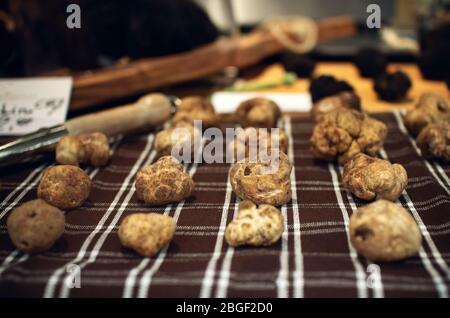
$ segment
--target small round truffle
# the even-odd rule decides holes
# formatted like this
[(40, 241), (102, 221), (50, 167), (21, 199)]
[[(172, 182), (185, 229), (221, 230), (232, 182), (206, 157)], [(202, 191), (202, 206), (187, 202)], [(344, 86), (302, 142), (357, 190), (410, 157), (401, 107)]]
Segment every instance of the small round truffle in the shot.
[(169, 203), (179, 202), (189, 197), (192, 193), (194, 189), (194, 182), (188, 173), (183, 172), (183, 166), (171, 156), (165, 156), (160, 158), (157, 162), (149, 166), (144, 167), (137, 173), (136, 180), (136, 192), (139, 199), (150, 205), (163, 205)]
[(358, 69), (361, 76), (368, 78), (375, 78), (385, 72), (388, 63), (386, 55), (381, 51), (375, 48), (363, 48), (358, 51), (355, 57), (354, 62)]
[(236, 137), (228, 144), (228, 151), (239, 161), (252, 155), (256, 158), (259, 153), (264, 151), (268, 154), (272, 154), (272, 149), (276, 146), (278, 147), (278, 151), (287, 153), (289, 140), (287, 134), (282, 130), (278, 128), (277, 130), (273, 129), (269, 130), (262, 128), (247, 127), (237, 133)]
[(380, 200), (371, 204), (361, 207), (351, 216), (349, 227), (351, 241), (357, 252), (372, 261), (377, 262), (384, 262), (399, 261), (413, 256), (417, 254), (421, 247), (421, 234), (418, 226), (411, 215), (402, 207), (392, 202), (384, 200)]
[(404, 119), (404, 123), (408, 130), (413, 136), (417, 136), (421, 131), (425, 127), (429, 124), (433, 124), (441, 122), (450, 122), (450, 103), (444, 97), (434, 93), (425, 93), (420, 98), (414, 109), (409, 110), (405, 115)]
[(375, 156), (380, 151), (387, 135), (387, 128), (385, 124), (366, 115), (357, 111), (344, 108), (338, 108), (336, 110), (326, 113), (315, 126), (313, 130), (313, 134), (310, 140), (311, 144), (311, 150), (315, 158), (325, 160), (332, 161), (338, 159), (340, 163), (344, 164), (353, 156), (360, 152)]
[(37, 199), (23, 204), (12, 211), (7, 220), (7, 227), (8, 233), (12, 241), (16, 248), (24, 252), (33, 253), (43, 252), (49, 250), (64, 232), (65, 224), (65, 217), (62, 211), (40, 199)]
[(340, 81), (335, 78), (336, 77), (325, 75), (312, 79), (309, 90), (314, 103), (326, 97), (336, 95), (342, 92), (347, 91), (354, 91), (354, 88), (350, 84), (345, 81)]
[(121, 244), (126, 247), (132, 249), (141, 255), (147, 257), (151, 257), (155, 255), (166, 245), (172, 240), (176, 229), (176, 223), (174, 219), (170, 217), (154, 213), (136, 213), (128, 216), (123, 220), (119, 228), (118, 234)]
[(425, 158), (432, 159), (439, 159), (450, 163), (450, 122), (441, 122), (437, 124), (430, 124), (423, 129), (417, 138), (417, 144), (421, 150), (422, 154)]
[(202, 121), (202, 126), (205, 128), (211, 127), (216, 125), (218, 120), (215, 110), (212, 104), (208, 100), (201, 97), (195, 96), (191, 96), (182, 99), (173, 118), (171, 123), (175, 124), (181, 122), (186, 122), (190, 123), (194, 126), (194, 121)]
[(66, 165), (72, 165), (77, 166), (82, 163), (88, 163), (95, 167), (100, 167), (106, 165), (110, 157), (110, 151), (108, 139), (103, 133), (96, 132), (92, 133), (87, 133), (76, 136), (67, 136), (61, 139), (56, 148), (56, 160), (59, 164)]
[(270, 100), (265, 98), (258, 98), (253, 98), (243, 102), (240, 104), (235, 113), (236, 117), (240, 122), (241, 126), (246, 127), (269, 128), (276, 128), (278, 120), (281, 115), (281, 111), (278, 105), (274, 102)]
[(256, 160), (247, 158), (233, 166), (230, 171), (230, 180), (233, 191), (241, 200), (248, 200), (258, 204), (266, 204), (276, 206), (283, 205), (291, 200), (291, 186), (290, 175), (292, 167), (286, 154), (279, 152), (279, 162), (275, 163), (270, 160), (261, 160), (261, 157)]
[(361, 109), (361, 105), (359, 96), (353, 92), (343, 92), (336, 95), (327, 97), (322, 99), (315, 103), (314, 103), (311, 111), (311, 115), (316, 123), (320, 120), (324, 114), (336, 109), (341, 108), (353, 109), (360, 111)]
[(380, 99), (387, 101), (393, 102), (403, 100), (406, 96), (412, 85), (410, 77), (405, 73), (401, 71), (398, 71), (393, 73), (388, 73), (386, 72), (377, 77), (374, 83), (374, 88)]
[(362, 153), (359, 153), (351, 158), (344, 166), (343, 175), (343, 183), (346, 189), (361, 199), (367, 200), (382, 199), (394, 201), (398, 198), (406, 187), (408, 182), (407, 173), (403, 166), (396, 164), (391, 164), (389, 161), (368, 156)]
[(290, 72), (294, 72), (299, 78), (309, 78), (313, 74), (316, 64), (314, 60), (305, 55), (301, 54), (294, 53), (288, 52), (290, 53), (284, 53), (281, 58), (281, 62), (283, 65), (286, 71)]
[(38, 192), (38, 197), (44, 200), (50, 204), (63, 210), (76, 208), (82, 205), (89, 196), (91, 188), (91, 181), (88, 175), (81, 169), (75, 166), (67, 165), (61, 165), (48, 168), (44, 173), (40, 181), (37, 192)]
[(269, 205), (261, 205), (257, 207), (255, 204), (249, 201), (242, 201), (239, 206), (239, 211), (236, 219), (229, 223), (225, 232), (225, 238), (228, 244), (235, 247), (243, 245), (264, 246), (268, 246), (274, 244), (279, 240), (284, 229), (284, 221), (281, 212), (273, 206)]
[(160, 157), (163, 156), (175, 155), (175, 153), (177, 157), (184, 157), (184, 150), (187, 149), (189, 150), (189, 159), (193, 158), (195, 149), (194, 144), (195, 140), (195, 136), (200, 136), (201, 132), (190, 123), (186, 122), (176, 122), (173, 126), (162, 131), (157, 134), (155, 140), (155, 149)]

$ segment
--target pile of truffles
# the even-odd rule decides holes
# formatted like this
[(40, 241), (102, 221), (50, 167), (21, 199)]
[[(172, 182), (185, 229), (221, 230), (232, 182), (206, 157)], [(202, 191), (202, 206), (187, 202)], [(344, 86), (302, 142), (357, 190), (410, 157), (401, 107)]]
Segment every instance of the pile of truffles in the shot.
[(61, 165), (51, 166), (44, 171), (38, 185), (37, 192), (38, 199), (27, 202), (12, 211), (7, 220), (7, 229), (12, 242), (18, 250), (30, 253), (43, 252), (49, 250), (62, 235), (65, 227), (65, 221), (64, 210), (70, 210), (82, 206), (89, 196), (91, 191), (91, 181), (86, 172), (77, 166), (81, 164), (90, 164), (96, 167), (104, 166), (110, 159), (110, 150), (107, 137), (101, 133), (94, 132), (82, 134), (75, 136), (68, 136), (61, 139), (56, 148), (56, 161)]
[(311, 140), (311, 150), (315, 158), (332, 161), (338, 159), (340, 163), (344, 163), (357, 153), (365, 153), (374, 156), (380, 151), (387, 135), (387, 128), (385, 124), (363, 113), (345, 108), (339, 108), (324, 114), (314, 128)]
[(404, 123), (411, 135), (416, 138), (417, 145), (421, 150), (424, 157), (428, 159), (437, 159), (450, 162), (450, 104), (446, 98), (434, 93), (425, 93), (420, 98), (418, 102), (414, 108), (406, 113), (404, 117)]
[(358, 253), (373, 261), (397, 261), (417, 254), (421, 246), (421, 235), (418, 227), (414, 220), (405, 209), (392, 202), (398, 199), (407, 186), (408, 180), (407, 172), (404, 167), (376, 157), (382, 149), (384, 141), (387, 135), (387, 128), (385, 124), (359, 111), (360, 104), (356, 94), (348, 91), (334, 96), (323, 98), (315, 103), (311, 112), (311, 116), (316, 123), (310, 140), (311, 144), (311, 150), (315, 158), (330, 161), (338, 160), (343, 165), (342, 182), (347, 191), (362, 200), (379, 200), (374, 203), (359, 208), (352, 216), (350, 222), (350, 236), (352, 244)]

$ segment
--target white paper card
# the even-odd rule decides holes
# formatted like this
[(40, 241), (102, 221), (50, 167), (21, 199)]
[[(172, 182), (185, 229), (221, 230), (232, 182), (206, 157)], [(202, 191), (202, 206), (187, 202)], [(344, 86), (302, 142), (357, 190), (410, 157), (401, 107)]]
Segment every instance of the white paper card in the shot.
[(55, 126), (64, 123), (67, 113), (70, 99), (72, 84), (72, 78), (68, 77), (60, 77), (56, 78), (9, 79), (0, 79), (0, 135), (20, 135), (30, 133), (42, 128)]
[(211, 100), (215, 108), (218, 113), (230, 113), (234, 112), (240, 103), (248, 99), (255, 97), (264, 97), (272, 100), (279, 105), (282, 111), (287, 112), (305, 112), (310, 111), (312, 104), (310, 95), (306, 93), (268, 93), (246, 92), (217, 92), (212, 95)]

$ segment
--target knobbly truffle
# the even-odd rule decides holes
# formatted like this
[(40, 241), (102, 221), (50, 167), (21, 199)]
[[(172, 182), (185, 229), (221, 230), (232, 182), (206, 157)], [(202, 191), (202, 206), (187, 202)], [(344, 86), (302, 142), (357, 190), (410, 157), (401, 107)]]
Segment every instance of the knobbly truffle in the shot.
[(314, 103), (311, 111), (311, 115), (316, 123), (321, 119), (324, 114), (336, 109), (341, 108), (353, 109), (360, 111), (361, 109), (361, 104), (359, 96), (353, 92), (343, 92), (336, 95), (327, 97), (320, 100)]
[(179, 202), (189, 197), (192, 193), (194, 189), (194, 182), (188, 173), (183, 172), (183, 166), (171, 156), (165, 156), (160, 158), (157, 162), (149, 166), (144, 167), (137, 173), (136, 182), (136, 192), (139, 199), (150, 205), (163, 205), (169, 203)]
[(439, 122), (441, 123), (427, 125), (421, 132), (417, 138), (417, 145), (421, 150), (422, 154), (425, 158), (432, 159), (439, 159), (450, 163), (450, 122)]
[(418, 226), (412, 216), (402, 207), (392, 202), (384, 200), (380, 200), (371, 204), (361, 207), (351, 216), (349, 227), (351, 241), (357, 252), (372, 261), (377, 262), (389, 262), (402, 260), (417, 254), (421, 247), (421, 234)]
[(23, 204), (12, 211), (7, 220), (7, 227), (8, 233), (12, 241), (16, 248), (24, 252), (33, 253), (43, 252), (49, 250), (64, 232), (65, 224), (65, 217), (62, 211), (40, 199), (37, 199)]
[(266, 204), (276, 206), (284, 204), (291, 200), (291, 186), (290, 175), (292, 167), (286, 154), (280, 152), (277, 166), (269, 160), (251, 160), (247, 158), (242, 161), (237, 163), (231, 168), (229, 177), (233, 191), (241, 200), (248, 200), (258, 204)]
[(377, 77), (374, 83), (374, 88), (380, 99), (392, 102), (403, 100), (406, 96), (412, 85), (410, 77), (405, 73), (401, 71), (396, 71), (398, 72), (390, 73), (386, 72)]
[(213, 106), (207, 99), (197, 96), (191, 96), (182, 99), (173, 118), (171, 123), (175, 124), (181, 122), (186, 122), (190, 123), (194, 126), (194, 121), (202, 121), (202, 126), (205, 128), (211, 127), (216, 125), (218, 120), (217, 115)]
[(386, 160), (368, 156), (362, 153), (359, 153), (351, 158), (344, 166), (343, 175), (343, 183), (347, 190), (359, 198), (365, 200), (384, 199), (394, 201), (398, 198), (406, 187), (408, 182), (407, 173), (403, 166), (396, 164), (392, 164)]
[(415, 107), (406, 113), (404, 119), (404, 123), (411, 135), (416, 136), (421, 132), (421, 130), (429, 124), (433, 124), (441, 122), (450, 122), (450, 104), (446, 98), (434, 93), (424, 93), (419, 99)]
[[(258, 153), (264, 151), (268, 154), (271, 154), (272, 149), (276, 144), (279, 152), (287, 153), (289, 140), (287, 135), (282, 129), (278, 129), (278, 133), (275, 131), (252, 127), (243, 128), (242, 134), (238, 134), (228, 145), (228, 151), (236, 158), (241, 158), (239, 159), (247, 158), (252, 155), (257, 156)], [(272, 138), (274, 143), (272, 145)]]
[(195, 149), (194, 145), (196, 136), (201, 136), (201, 132), (190, 123), (186, 122), (176, 122), (173, 126), (166, 129), (160, 132), (156, 135), (155, 142), (155, 149), (160, 157), (163, 156), (173, 155), (171, 151), (176, 151), (176, 154), (183, 158), (183, 149), (190, 149), (190, 159), (194, 158), (194, 153)]
[(174, 219), (170, 217), (154, 213), (136, 213), (128, 216), (123, 220), (119, 228), (118, 234), (121, 244), (126, 247), (132, 249), (141, 255), (147, 257), (151, 257), (155, 255), (166, 245), (172, 240), (176, 229), (176, 223)]
[(90, 164), (95, 167), (100, 167), (106, 165), (110, 158), (110, 149), (108, 139), (103, 133), (96, 132), (92, 133), (86, 133), (75, 136), (66, 136), (60, 140), (56, 148), (56, 160), (59, 164), (66, 165), (73, 165), (77, 166), (82, 163)]
[(342, 92), (347, 91), (354, 91), (354, 89), (348, 82), (344, 81), (337, 80), (334, 76), (323, 75), (316, 78), (312, 79), (309, 90), (314, 103), (326, 97), (336, 95)]
[(257, 206), (253, 203), (249, 201), (242, 201), (239, 206), (239, 211), (236, 219), (231, 222), (227, 227), (225, 233), (225, 238), (228, 244), (235, 247), (243, 245), (264, 246), (272, 245), (279, 240), (284, 229), (284, 221), (281, 212), (273, 206), (269, 205), (264, 205)]
[(256, 97), (243, 102), (239, 105), (235, 113), (236, 118), (240, 123), (242, 127), (272, 128), (276, 128), (278, 120), (281, 116), (281, 111), (278, 105), (274, 102), (268, 99), (264, 98)]
[(37, 192), (39, 198), (43, 199), (50, 204), (63, 210), (76, 208), (82, 205), (89, 196), (91, 188), (91, 181), (88, 175), (81, 169), (75, 166), (67, 165), (58, 165), (60, 166), (49, 167), (44, 173), (40, 181)]
[(374, 156), (380, 151), (387, 135), (387, 128), (385, 124), (372, 118), (366, 114), (344, 108), (340, 108), (333, 111), (326, 113), (313, 129), (313, 134), (310, 140), (311, 144), (311, 150), (315, 158), (325, 160), (332, 161), (338, 159), (340, 163), (344, 163), (353, 156), (358, 153), (365, 153)]

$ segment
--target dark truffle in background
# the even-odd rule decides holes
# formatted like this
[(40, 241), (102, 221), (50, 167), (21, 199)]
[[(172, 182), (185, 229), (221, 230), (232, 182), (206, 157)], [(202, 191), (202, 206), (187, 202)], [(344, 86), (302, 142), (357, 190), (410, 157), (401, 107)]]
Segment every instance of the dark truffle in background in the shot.
[(326, 97), (335, 95), (341, 92), (348, 91), (354, 91), (354, 89), (348, 82), (344, 81), (338, 81), (335, 77), (326, 75), (322, 75), (322, 76), (312, 79), (309, 90), (311, 94), (313, 102), (316, 102)]
[(294, 72), (299, 78), (310, 78), (315, 68), (316, 64), (314, 60), (305, 55), (293, 53), (284, 53), (281, 57), (281, 61), (286, 71), (290, 72)]
[(399, 71), (392, 73), (384, 73), (377, 78), (374, 83), (374, 88), (378, 95), (380, 99), (388, 101), (398, 101), (404, 99), (412, 85), (411, 80), (407, 74), (401, 71)]
[(359, 50), (354, 59), (354, 62), (358, 69), (361, 76), (368, 78), (375, 78), (382, 74), (386, 69), (388, 62), (386, 55), (381, 51), (375, 48), (364, 48)]

